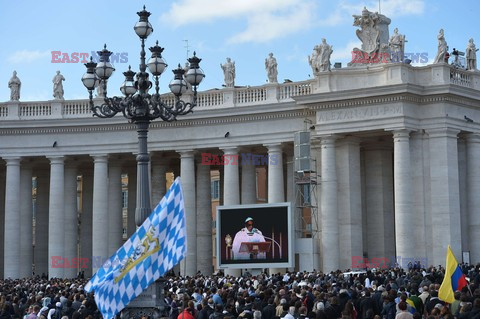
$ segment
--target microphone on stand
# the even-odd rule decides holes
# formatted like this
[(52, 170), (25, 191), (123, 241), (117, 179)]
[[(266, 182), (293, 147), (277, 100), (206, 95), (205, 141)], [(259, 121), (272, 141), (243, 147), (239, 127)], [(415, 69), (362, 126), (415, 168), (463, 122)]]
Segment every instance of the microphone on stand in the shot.
[(257, 229), (253, 229), (253, 232), (255, 232), (262, 235), (265, 239), (271, 240), (274, 244), (276, 244), (279, 250), (279, 253), (281, 259), (282, 257), (282, 250), (280, 245), (277, 241), (272, 238), (266, 236), (260, 233)]

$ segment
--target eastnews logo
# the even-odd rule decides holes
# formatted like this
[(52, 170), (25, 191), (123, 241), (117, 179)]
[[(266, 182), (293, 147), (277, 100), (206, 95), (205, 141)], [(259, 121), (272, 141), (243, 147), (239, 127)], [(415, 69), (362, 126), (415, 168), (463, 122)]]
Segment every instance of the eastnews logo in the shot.
[(410, 60), (410, 63), (428, 63), (428, 53), (426, 52), (418, 53), (420, 52), (405, 53), (402, 60), (400, 53), (393, 53), (391, 54), (386, 52), (380, 53), (375, 53), (369, 54), (365, 52), (357, 51), (352, 51), (352, 63), (365, 64), (389, 63), (391, 57), (391, 62), (400, 62)]
[[(94, 256), (91, 258), (85, 257), (79, 258), (75, 257), (71, 258), (67, 258), (60, 256), (51, 256), (51, 268), (66, 268), (85, 269), (91, 267), (95, 268), (99, 268), (103, 266), (110, 258), (99, 256)], [(113, 265), (117, 264), (121, 264), (121, 260), (115, 259)]]
[[(52, 58), (51, 63), (85, 63), (89, 62), (91, 56), (94, 63), (99, 63), (100, 57), (95, 50), (90, 53), (84, 52), (72, 52), (72, 53), (57, 51), (51, 51)], [(112, 64), (119, 63), (128, 63), (128, 52), (123, 52), (121, 53), (113, 53), (110, 57), (110, 61)]]
[(210, 153), (201, 153), (201, 159), (202, 157), (201, 165), (221, 165), (219, 166), (229, 165), (275, 165), (279, 164), (279, 155), (260, 155), (248, 153), (243, 153), (232, 155), (226, 154), (222, 155), (218, 155)]

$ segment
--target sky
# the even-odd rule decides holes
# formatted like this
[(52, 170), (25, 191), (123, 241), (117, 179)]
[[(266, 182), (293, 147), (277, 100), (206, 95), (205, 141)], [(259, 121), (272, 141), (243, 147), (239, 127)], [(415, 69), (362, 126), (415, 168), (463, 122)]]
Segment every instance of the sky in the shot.
[[(236, 86), (258, 86), (267, 82), (264, 60), (271, 51), (278, 61), (278, 80), (304, 81), (313, 77), (307, 58), (323, 37), (333, 46), (332, 63), (342, 62), (344, 68), (352, 57), (351, 50), (361, 44), (356, 35), (352, 15), (359, 15), (364, 6), (371, 11), (379, 11), (391, 19), (390, 36), (397, 27), (400, 33), (406, 35), (405, 53), (428, 54), (428, 62), (414, 65), (431, 64), (437, 52), (437, 35), (440, 28), (445, 29), (445, 38), (449, 46), (463, 51), (472, 36), (480, 49), (480, 1), (412, 0), (343, 0), (339, 1), (311, 0), (106, 0), (100, 1), (0, 0), (0, 39), (2, 43), (0, 51), (0, 102), (8, 101), (11, 94), (7, 84), (15, 69), (22, 83), (20, 101), (45, 101), (53, 99), (53, 78), (58, 69), (64, 76), (65, 99), (87, 99), (88, 93), (80, 81), (86, 69), (82, 63), (52, 63), (52, 51), (59, 51), (71, 57), (73, 53), (90, 53), (102, 49), (105, 43), (110, 50), (124, 57), (114, 65), (116, 70), (109, 81), (108, 96), (121, 95), (119, 88), (124, 79), (123, 73), (131, 64), (132, 70), (139, 71), (140, 41), (133, 29), (143, 5), (153, 14), (149, 18), (154, 30), (145, 43), (147, 48), (155, 45), (156, 39), (164, 49), (163, 56), (169, 66), (160, 79), (160, 92), (168, 92), (168, 84), (173, 78), (172, 70), (195, 51), (202, 60), (200, 65), (207, 76), (199, 87), (200, 91), (223, 87), (223, 73), (220, 66), (229, 56), (236, 64)], [(147, 60), (151, 55), (147, 49)]]

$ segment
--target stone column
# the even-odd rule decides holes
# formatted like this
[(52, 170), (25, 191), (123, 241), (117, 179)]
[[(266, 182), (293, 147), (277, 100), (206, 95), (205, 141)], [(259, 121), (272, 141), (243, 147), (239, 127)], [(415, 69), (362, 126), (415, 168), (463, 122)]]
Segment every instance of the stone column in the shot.
[(132, 234), (136, 231), (135, 217), (136, 203), (136, 199), (137, 177), (137, 172), (136, 167), (129, 167), (128, 172), (128, 203), (127, 212), (128, 210), (127, 217), (127, 237), (130, 238)]
[(281, 144), (273, 144), (269, 145), (265, 145), (268, 149), (269, 164), (268, 167), (268, 203), (277, 203), (285, 201), (284, 189), (283, 162), (282, 148)]
[(6, 162), (6, 181), (5, 210), (5, 225), (4, 258), (4, 278), (9, 278), (16, 279), (20, 277), (20, 271), (19, 267), (20, 259), (20, 237), (21, 239), (20, 226), (20, 158), (4, 158)]
[(253, 162), (248, 163), (244, 163), (241, 167), (241, 204), (256, 204), (256, 167)]
[(196, 182), (197, 190), (196, 202), (197, 236), (197, 270), (201, 272), (204, 275), (210, 275), (213, 269), (212, 264), (212, 218), (211, 195), (211, 190), (210, 165), (202, 165), (199, 160), (197, 163), (197, 178)]
[[(470, 248), (470, 264), (476, 264), (480, 262), (480, 134), (468, 134), (466, 138), (467, 146), (467, 199), (468, 215), (469, 231), (468, 229)], [(457, 256), (457, 260), (461, 260), (461, 256)]]
[(366, 145), (364, 153), (365, 171), (365, 205), (367, 224), (367, 246), (364, 248), (368, 255), (369, 261), (373, 258), (388, 258), (390, 262), (395, 263), (395, 257), (394, 225), (393, 180), (392, 155), (391, 146), (383, 145), (376, 141), (371, 145)]
[(108, 257), (109, 257), (115, 253), (123, 244), (123, 220), (122, 197), (122, 182), (121, 178), (122, 170), (118, 157), (117, 159), (112, 159), (108, 169), (108, 211)]
[(462, 239), (461, 241), (462, 251), (470, 251), (469, 234), (468, 208), (467, 185), (467, 160), (466, 139), (463, 137), (457, 140), (458, 152), (459, 178), (460, 209), (461, 225), (461, 235)]
[(37, 275), (48, 274), (48, 267), (51, 262), (48, 257), (49, 219), (49, 193), (50, 185), (49, 172), (46, 170), (38, 170), (36, 173), (36, 186), (37, 190), (36, 194), (35, 211), (35, 247), (34, 251), (35, 273)]
[[(418, 243), (426, 243), (426, 228), (425, 221), (426, 217), (425, 210), (426, 212), (425, 202), (426, 195), (425, 186), (426, 182), (424, 166), (425, 159), (424, 154), (424, 132), (414, 132), (410, 134), (411, 173), (412, 193), (412, 208), (414, 219), (410, 226), (413, 229), (414, 237), (416, 244), (412, 254), (415, 260), (426, 262), (427, 252), (426, 245), (418, 245)], [(404, 260), (408, 267), (409, 260)]]
[(4, 247), (5, 233), (4, 235), (5, 227), (5, 192), (6, 188), (5, 173), (5, 166), (1, 164), (0, 173), (0, 278), (4, 278)]
[(25, 164), (22, 163), (20, 174), (20, 247), (20, 262), (18, 266), (20, 273), (20, 278), (30, 277), (32, 276), (33, 254), (33, 242), (32, 238), (33, 234), (33, 214), (32, 209), (33, 205), (32, 194), (32, 169), (29, 163)]
[[(93, 173), (91, 169), (85, 169), (82, 173), (82, 202), (81, 221), (80, 236), (81, 240), (80, 244), (81, 248), (81, 255), (80, 253), (81, 260), (80, 271), (84, 271), (85, 275), (85, 278), (92, 276), (92, 259), (93, 253), (92, 249), (93, 229)], [(87, 260), (89, 262), (82, 262)]]
[(65, 248), (64, 257), (68, 260), (70, 265), (65, 265), (64, 272), (64, 278), (76, 278), (79, 270), (77, 267), (73, 268), (72, 262), (73, 258), (78, 258), (78, 249), (77, 245), (78, 233), (78, 223), (77, 200), (77, 168), (75, 163), (67, 163), (65, 167), (65, 173), (64, 192), (65, 198), (64, 223), (64, 234)]
[[(393, 132), (394, 150), (394, 189), (395, 211), (395, 228), (396, 250), (397, 261), (402, 260), (411, 260), (415, 255), (415, 249), (418, 244), (415, 240), (415, 232), (412, 223), (415, 218), (415, 214), (413, 210), (412, 201), (412, 188), (410, 148), (410, 130), (399, 130)], [(400, 267), (407, 268), (407, 265), (399, 261)]]
[(166, 182), (167, 164), (165, 159), (161, 158), (157, 159), (153, 158), (152, 163), (152, 177), (151, 182), (152, 186), (151, 190), (152, 194), (151, 198), (152, 200), (152, 209), (154, 209), (159, 203), (166, 193)]
[(362, 207), (361, 190), (360, 167), (360, 139), (353, 137), (348, 137), (339, 141), (336, 154), (337, 158), (338, 196), (339, 234), (341, 239), (339, 242), (341, 254), (340, 255), (340, 269), (345, 269), (352, 268), (352, 257), (363, 257), (362, 222)]
[[(268, 203), (274, 203), (285, 202), (284, 174), (283, 157), (281, 144), (271, 144), (266, 146), (268, 150), (268, 180), (267, 184), (268, 194)], [(286, 269), (282, 268), (270, 268), (269, 270), (270, 274), (279, 273), (284, 273)], [(274, 250), (276, 245), (272, 245)]]
[(64, 278), (64, 273), (63, 258), (65, 258), (65, 211), (65, 190), (64, 157), (62, 156), (49, 158), (50, 162), (50, 181), (49, 204), (49, 229), (48, 248), (49, 278)]
[(94, 160), (93, 201), (92, 213), (93, 217), (92, 255), (92, 270), (94, 274), (102, 265), (104, 261), (109, 257), (108, 251), (109, 220), (108, 215), (108, 162), (107, 155), (93, 155)]
[[(223, 176), (223, 187), (221, 190), (221, 195), (223, 195), (223, 205), (236, 205), (240, 204), (240, 195), (239, 166), (238, 149), (234, 147), (223, 149), (225, 157), (229, 161), (224, 165)], [(241, 275), (241, 269), (225, 269), (225, 275), (237, 276), (237, 277)], [(220, 172), (220, 178), (222, 175)]]
[(335, 147), (336, 136), (325, 136), (321, 138), (321, 177), (322, 181), (321, 188), (321, 199), (322, 233), (322, 249), (323, 271), (328, 272), (337, 270), (339, 267), (339, 236), (338, 215), (337, 192), (336, 152)]
[(437, 265), (445, 265), (445, 260), (446, 248), (449, 244), (455, 256), (460, 260), (461, 252), (461, 237), (459, 191), (457, 135), (460, 131), (448, 128), (429, 129), (430, 164), (431, 198), (433, 246), (433, 260), (427, 263)]
[(240, 192), (239, 169), (239, 165), (238, 151), (236, 147), (229, 148), (223, 149), (225, 158), (224, 173), (224, 186), (223, 190), (224, 196), (224, 205), (236, 205), (240, 204)]
[(196, 201), (195, 167), (194, 155), (194, 151), (190, 150), (180, 152), (181, 158), (181, 165), (180, 169), (181, 183), (184, 197), (187, 233), (187, 254), (185, 259), (180, 262), (181, 274), (184, 276), (194, 276), (197, 271), (197, 240)]

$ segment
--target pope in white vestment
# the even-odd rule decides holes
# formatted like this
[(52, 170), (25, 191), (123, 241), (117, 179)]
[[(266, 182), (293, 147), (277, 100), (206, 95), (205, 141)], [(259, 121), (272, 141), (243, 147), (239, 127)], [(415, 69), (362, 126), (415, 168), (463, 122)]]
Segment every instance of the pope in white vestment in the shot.
[[(253, 227), (253, 219), (249, 216), (245, 221), (245, 227), (238, 232), (236, 234), (233, 241), (232, 248), (233, 255), (233, 259), (236, 260), (250, 259), (250, 253), (246, 252), (240, 252), (241, 242), (265, 242), (265, 239), (261, 231)], [(266, 253), (257, 253), (257, 259), (266, 259)]]

